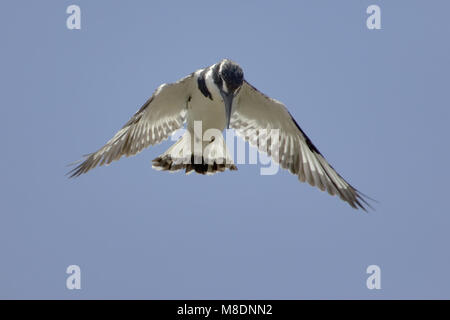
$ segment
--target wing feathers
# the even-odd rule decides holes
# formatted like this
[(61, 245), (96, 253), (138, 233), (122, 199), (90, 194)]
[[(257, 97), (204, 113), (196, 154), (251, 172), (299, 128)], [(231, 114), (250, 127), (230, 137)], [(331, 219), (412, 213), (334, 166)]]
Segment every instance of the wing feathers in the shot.
[(107, 165), (114, 161), (118, 160), (123, 156), (131, 156), (138, 153), (150, 145), (154, 145), (168, 138), (173, 132), (182, 127), (183, 123), (185, 122), (186, 108), (192, 86), (192, 74), (175, 83), (162, 85), (155, 92), (146, 102), (116, 134), (101, 148), (97, 151), (88, 155), (86, 159), (69, 173), (71, 177), (75, 177), (87, 172), (99, 165)]
[(300, 181), (307, 182), (312, 186), (316, 186), (321, 190), (326, 191), (331, 195), (338, 195), (343, 200), (349, 203), (352, 207), (366, 210), (366, 206), (370, 206), (361, 193), (346, 182), (328, 163), (309, 138), (303, 131), (282, 103), (270, 98), (262, 93), (245, 81), (236, 107), (230, 125), (246, 140), (251, 144), (257, 147), (259, 151), (271, 154), (269, 146), (260, 141), (254, 128), (260, 131), (266, 129), (279, 129), (280, 139), (278, 154), (272, 151), (272, 157), (277, 161), (277, 155), (281, 167), (297, 175)]

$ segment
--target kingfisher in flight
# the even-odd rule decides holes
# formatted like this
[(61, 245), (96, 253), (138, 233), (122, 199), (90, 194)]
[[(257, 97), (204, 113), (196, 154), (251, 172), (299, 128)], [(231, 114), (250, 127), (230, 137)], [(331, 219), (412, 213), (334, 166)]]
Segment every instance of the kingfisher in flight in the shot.
[[(98, 166), (107, 165), (123, 156), (133, 156), (149, 146), (160, 143), (186, 124), (186, 133), (164, 153), (152, 161), (152, 167), (158, 170), (196, 172), (202, 174), (209, 174), (237, 169), (226, 148), (222, 133), (224, 129), (234, 129), (236, 133), (261, 152), (265, 152), (279, 163), (281, 167), (288, 170), (300, 180), (327, 192), (331, 195), (337, 195), (355, 209), (371, 207), (364, 195), (351, 185), (330, 165), (291, 115), (283, 103), (269, 97), (262, 93), (245, 80), (242, 68), (236, 63), (228, 59), (224, 59), (214, 65), (198, 70), (178, 81), (170, 84), (162, 84), (135, 114), (105, 145), (95, 152), (88, 154), (84, 160), (69, 173), (70, 177), (77, 177)], [(206, 140), (195, 134), (195, 123), (201, 123), (202, 130), (215, 129), (221, 133)], [(259, 131), (278, 129), (278, 141), (268, 140), (264, 143), (260, 142)], [(270, 152), (271, 148), (267, 149), (267, 145), (274, 145), (278, 142), (276, 152)], [(196, 142), (200, 142), (200, 147), (196, 147)]]

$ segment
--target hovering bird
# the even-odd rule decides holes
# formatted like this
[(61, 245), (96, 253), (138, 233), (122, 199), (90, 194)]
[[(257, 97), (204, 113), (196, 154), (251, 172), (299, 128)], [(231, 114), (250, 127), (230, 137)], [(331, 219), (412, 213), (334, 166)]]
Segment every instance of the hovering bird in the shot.
[[(195, 122), (201, 121), (203, 131), (214, 128), (222, 132), (226, 128), (231, 128), (252, 145), (263, 151), (256, 135), (259, 130), (279, 129), (279, 146), (277, 160), (282, 168), (287, 169), (301, 181), (317, 187), (331, 195), (337, 195), (353, 208), (366, 210), (366, 206), (370, 206), (364, 198), (365, 196), (343, 179), (325, 159), (301, 128), (282, 103), (263, 94), (245, 80), (243, 71), (238, 64), (226, 58), (214, 65), (201, 69), (174, 83), (161, 85), (145, 103), (117, 133), (102, 147), (96, 152), (86, 155), (86, 159), (69, 173), (71, 177), (79, 176), (98, 166), (106, 165), (125, 156), (134, 155), (151, 145), (160, 143), (186, 124), (186, 133), (164, 153), (152, 161), (152, 167), (161, 170), (175, 171), (183, 169), (188, 173), (192, 171), (203, 174), (209, 174), (237, 169), (227, 151), (220, 152), (224, 145), (222, 134), (205, 141), (195, 135)], [(200, 150), (195, 151), (195, 141), (200, 139)], [(274, 157), (269, 148), (268, 154)]]

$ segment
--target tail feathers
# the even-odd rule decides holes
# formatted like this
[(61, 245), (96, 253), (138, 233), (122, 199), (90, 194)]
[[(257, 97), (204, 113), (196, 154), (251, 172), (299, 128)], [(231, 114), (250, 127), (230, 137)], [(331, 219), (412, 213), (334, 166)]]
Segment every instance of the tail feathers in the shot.
[(189, 174), (193, 172), (210, 175), (214, 174), (218, 172), (223, 172), (227, 169), (233, 171), (238, 169), (233, 163), (225, 163), (224, 159), (219, 160), (218, 163), (215, 161), (206, 163), (203, 157), (202, 158), (201, 164), (199, 160), (194, 162), (194, 155), (192, 155), (190, 163), (181, 162), (176, 159), (172, 159), (170, 155), (163, 155), (156, 158), (152, 161), (152, 167), (157, 170), (168, 171), (173, 172), (185, 169), (186, 174)]
[(222, 172), (228, 169), (233, 171), (237, 169), (227, 151), (225, 142), (223, 137), (215, 137), (211, 142), (204, 145), (203, 148), (203, 154), (194, 155), (191, 151), (191, 141), (189, 135), (185, 135), (173, 145), (164, 153), (152, 161), (152, 165), (153, 169), (173, 172), (184, 169), (185, 169), (187, 175), (188, 174), (194, 171), (200, 174), (206, 174), (211, 175), (217, 172)]

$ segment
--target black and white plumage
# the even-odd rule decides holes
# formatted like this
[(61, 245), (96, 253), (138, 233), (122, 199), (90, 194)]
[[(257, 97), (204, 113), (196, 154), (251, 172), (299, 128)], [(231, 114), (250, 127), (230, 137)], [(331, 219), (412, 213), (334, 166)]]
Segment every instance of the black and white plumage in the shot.
[(134, 155), (150, 145), (158, 144), (186, 124), (188, 134), (181, 138), (162, 155), (153, 160), (154, 169), (174, 171), (185, 169), (187, 173), (193, 171), (204, 174), (209, 174), (228, 169), (237, 170), (225, 147), (224, 152), (217, 152), (224, 145), (222, 135), (201, 143), (203, 148), (198, 155), (194, 151), (194, 121), (201, 121), (203, 132), (211, 128), (222, 131), (229, 126), (252, 145), (274, 157), (267, 145), (273, 143), (269, 140), (262, 146), (258, 137), (258, 131), (279, 129), (278, 153), (276, 159), (282, 168), (287, 169), (300, 180), (327, 192), (331, 195), (337, 195), (353, 207), (366, 210), (365, 206), (369, 206), (362, 194), (342, 178), (326, 160), (303, 131), (282, 103), (263, 94), (247, 82), (239, 65), (227, 59), (208, 67), (201, 69), (174, 83), (161, 85), (150, 98), (118, 132), (99, 150), (88, 155), (86, 159), (70, 172), (71, 177), (79, 176), (98, 166), (106, 165), (125, 156)]

